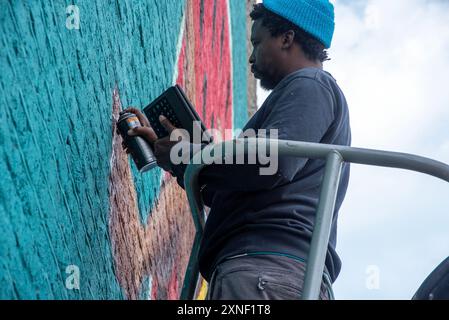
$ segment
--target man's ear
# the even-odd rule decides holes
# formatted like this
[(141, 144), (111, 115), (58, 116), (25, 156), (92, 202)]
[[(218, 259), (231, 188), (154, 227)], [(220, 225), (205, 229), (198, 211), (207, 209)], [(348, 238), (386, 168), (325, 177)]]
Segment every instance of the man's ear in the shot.
[(282, 35), (282, 49), (288, 49), (293, 45), (295, 36), (295, 32), (293, 30), (289, 30)]

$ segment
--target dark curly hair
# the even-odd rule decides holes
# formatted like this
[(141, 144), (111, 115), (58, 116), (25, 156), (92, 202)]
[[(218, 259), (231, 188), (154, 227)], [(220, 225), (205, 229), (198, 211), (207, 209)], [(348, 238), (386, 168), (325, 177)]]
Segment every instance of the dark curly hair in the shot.
[(262, 25), (268, 28), (272, 36), (278, 36), (290, 30), (294, 31), (295, 35), (294, 39), (300, 46), (308, 59), (315, 61), (316, 60), (323, 62), (330, 59), (324, 45), (316, 38), (301, 28), (275, 13), (265, 8), (263, 4), (259, 3), (254, 5), (250, 16), (253, 21), (260, 19), (262, 19)]

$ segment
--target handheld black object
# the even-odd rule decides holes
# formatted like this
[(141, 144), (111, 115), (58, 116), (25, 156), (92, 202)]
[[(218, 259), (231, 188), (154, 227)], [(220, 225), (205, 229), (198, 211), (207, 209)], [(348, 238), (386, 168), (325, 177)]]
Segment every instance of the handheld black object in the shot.
[[(175, 127), (187, 130), (189, 134), (191, 143), (209, 143), (212, 141), (212, 137), (207, 133), (206, 128), (180, 86), (176, 85), (169, 88), (157, 98), (147, 106), (143, 110), (159, 139), (168, 136), (168, 133), (159, 121), (159, 116), (164, 115)], [(204, 140), (200, 141), (193, 141), (194, 137), (193, 133), (195, 125), (201, 134), (198, 138)]]
[(140, 122), (135, 114), (127, 112), (124, 112), (119, 118), (117, 122), (117, 127), (128, 148), (135, 163), (140, 173), (142, 173), (151, 169), (158, 165), (155, 157), (148, 142), (139, 136), (129, 136), (127, 132), (131, 129), (142, 126)]

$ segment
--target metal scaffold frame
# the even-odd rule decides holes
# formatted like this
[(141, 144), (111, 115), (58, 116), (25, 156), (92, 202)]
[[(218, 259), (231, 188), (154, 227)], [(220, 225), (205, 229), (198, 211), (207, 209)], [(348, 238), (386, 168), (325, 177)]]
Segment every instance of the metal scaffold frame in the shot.
[[(326, 255), (328, 248), (331, 226), (342, 166), (343, 162), (375, 166), (404, 169), (419, 172), (436, 177), (449, 182), (449, 165), (435, 160), (411, 154), (370, 149), (357, 148), (344, 146), (284, 140), (253, 138), (245, 139), (236, 139), (206, 146), (203, 150), (194, 155), (184, 174), (185, 188), (195, 225), (196, 231), (191, 255), (185, 277), (181, 295), (181, 299), (194, 299), (198, 285), (199, 271), (197, 258), (200, 243), (206, 218), (198, 181), (201, 170), (210, 163), (224, 163), (230, 157), (237, 156), (236, 151), (245, 155), (256, 154), (258, 146), (265, 143), (265, 150), (270, 150), (270, 146), (276, 146), (279, 157), (286, 156), (313, 159), (322, 159), (326, 161), (325, 170), (316, 214), (316, 218), (307, 265), (302, 299), (318, 299), (323, 275)], [(207, 164), (203, 160), (207, 157)]]

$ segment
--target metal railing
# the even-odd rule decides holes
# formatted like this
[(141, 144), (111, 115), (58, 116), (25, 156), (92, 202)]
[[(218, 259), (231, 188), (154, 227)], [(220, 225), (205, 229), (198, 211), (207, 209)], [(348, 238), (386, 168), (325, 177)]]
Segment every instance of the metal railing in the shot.
[(270, 144), (276, 144), (279, 156), (292, 156), (311, 159), (326, 159), (326, 164), (318, 204), (310, 251), (308, 257), (302, 299), (318, 299), (322, 280), (332, 221), (339, 181), (343, 162), (404, 169), (419, 172), (433, 176), (449, 182), (449, 165), (435, 160), (411, 154), (334, 145), (283, 140), (276, 140), (256, 138), (248, 138), (246, 139), (236, 139), (206, 146), (201, 152), (197, 152), (193, 157), (185, 172), (184, 177), (185, 188), (195, 224), (196, 232), (191, 255), (187, 269), (181, 294), (181, 299), (195, 299), (198, 284), (199, 274), (197, 257), (205, 221), (204, 207), (198, 183), (200, 171), (209, 164), (202, 162), (206, 154), (208, 158), (208, 163), (219, 163), (234, 156), (235, 150), (239, 150), (246, 155), (256, 153), (258, 144), (266, 144), (266, 150), (270, 150)]

